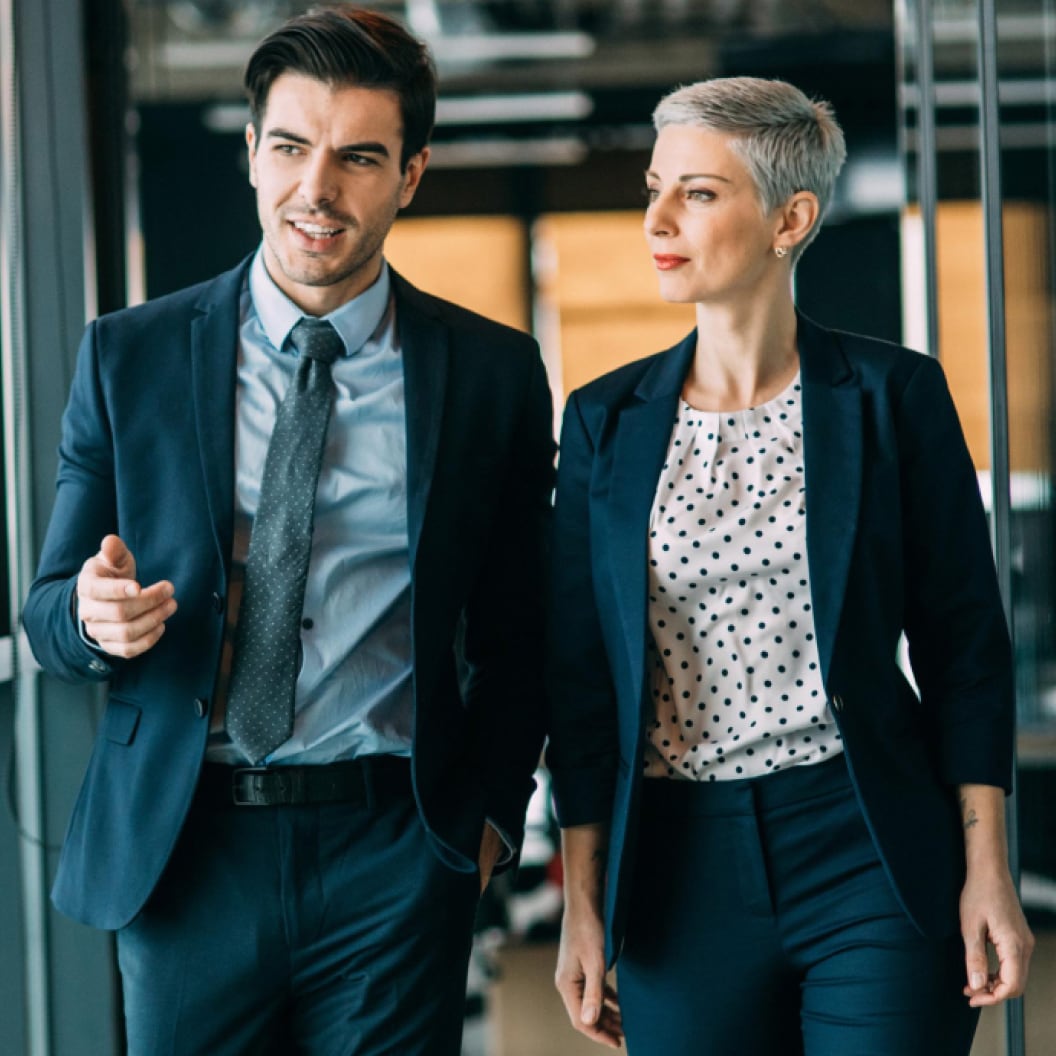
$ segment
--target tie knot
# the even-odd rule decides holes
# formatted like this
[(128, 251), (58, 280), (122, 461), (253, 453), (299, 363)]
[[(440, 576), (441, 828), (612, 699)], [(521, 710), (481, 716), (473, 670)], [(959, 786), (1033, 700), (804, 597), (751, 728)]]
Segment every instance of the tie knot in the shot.
[(330, 322), (310, 317), (303, 317), (293, 328), (290, 335), (291, 341), (301, 356), (322, 362), (329, 366), (344, 352), (344, 345), (338, 333)]

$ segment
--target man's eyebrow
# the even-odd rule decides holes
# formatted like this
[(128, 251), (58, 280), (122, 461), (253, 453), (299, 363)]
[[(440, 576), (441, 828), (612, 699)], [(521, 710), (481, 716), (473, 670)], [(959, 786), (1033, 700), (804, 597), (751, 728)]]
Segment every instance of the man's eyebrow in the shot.
[(287, 140), (304, 145), (310, 145), (310, 141), (306, 138), (295, 133), (281, 128), (274, 128), (267, 131), (266, 138)]
[[(384, 143), (377, 141), (365, 141), (346, 144), (338, 148), (339, 152), (353, 152), (367, 154), (377, 154), (383, 157), (389, 157), (389, 151)], [(268, 139), (280, 139), (307, 146), (312, 145), (309, 139), (288, 130), (280, 128), (269, 129), (266, 135)]]
[(366, 154), (377, 154), (383, 157), (389, 157), (389, 153), (388, 149), (384, 143), (377, 141), (365, 141), (362, 142), (346, 144), (339, 148), (339, 152), (352, 152)]

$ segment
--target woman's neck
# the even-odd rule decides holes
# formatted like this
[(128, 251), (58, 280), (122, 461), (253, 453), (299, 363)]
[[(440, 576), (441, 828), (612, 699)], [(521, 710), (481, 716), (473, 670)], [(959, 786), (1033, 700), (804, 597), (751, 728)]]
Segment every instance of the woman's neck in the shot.
[(790, 295), (761, 305), (697, 304), (698, 339), (695, 356), (682, 394), (690, 405), (700, 410), (715, 411), (736, 410), (758, 405), (774, 398), (790, 384), (798, 369), (795, 310)]

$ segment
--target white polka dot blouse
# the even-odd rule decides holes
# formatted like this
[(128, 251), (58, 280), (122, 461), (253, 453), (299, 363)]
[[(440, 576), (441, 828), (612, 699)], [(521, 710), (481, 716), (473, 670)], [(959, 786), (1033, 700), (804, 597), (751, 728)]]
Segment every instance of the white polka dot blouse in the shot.
[(838, 730), (828, 709), (819, 666), (806, 553), (806, 522), (800, 377), (768, 403), (734, 412), (702, 412), (681, 401), (651, 511), (649, 538), (649, 665), (654, 716), (647, 729), (645, 776), (714, 780), (749, 778), (797, 765), (816, 763), (842, 750)]

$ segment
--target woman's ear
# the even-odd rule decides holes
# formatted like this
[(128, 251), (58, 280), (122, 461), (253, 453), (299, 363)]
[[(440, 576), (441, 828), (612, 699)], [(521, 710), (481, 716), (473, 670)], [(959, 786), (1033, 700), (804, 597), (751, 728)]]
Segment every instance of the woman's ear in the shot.
[(809, 191), (797, 191), (780, 208), (780, 221), (775, 234), (774, 249), (783, 248), (786, 252), (792, 249), (806, 238), (814, 228), (820, 217), (820, 206), (816, 195)]

